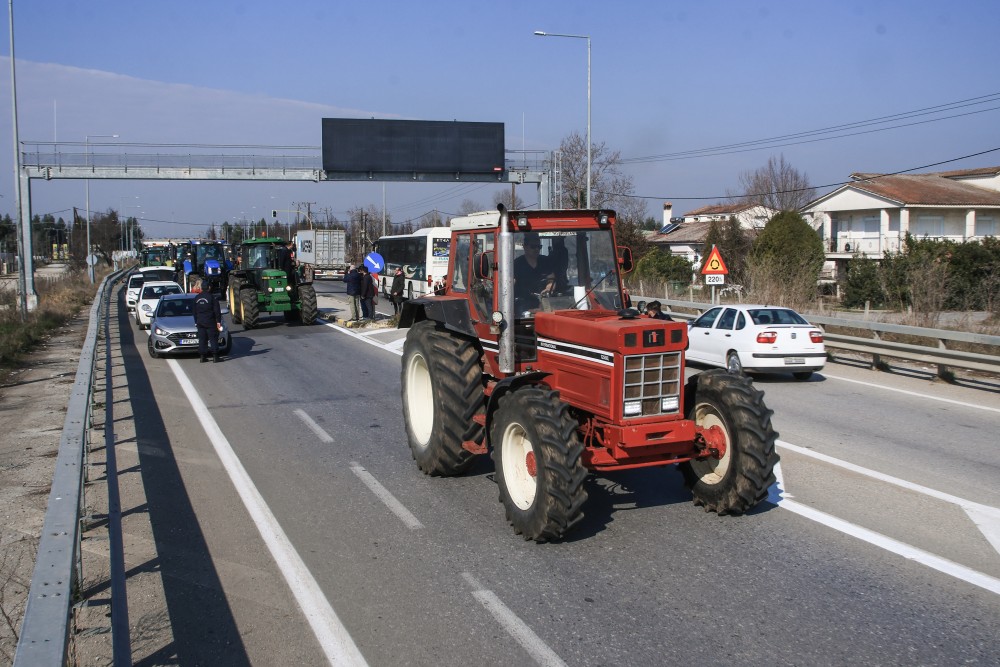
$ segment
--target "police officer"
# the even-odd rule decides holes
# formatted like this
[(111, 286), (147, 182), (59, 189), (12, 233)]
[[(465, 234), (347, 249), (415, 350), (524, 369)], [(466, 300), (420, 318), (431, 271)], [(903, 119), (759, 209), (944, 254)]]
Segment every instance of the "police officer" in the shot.
[(215, 295), (210, 291), (201, 291), (195, 299), (193, 311), (198, 335), (200, 358), (201, 363), (207, 362), (208, 349), (210, 345), (214, 363), (219, 361), (218, 345), (219, 335), (223, 328), (220, 304)]

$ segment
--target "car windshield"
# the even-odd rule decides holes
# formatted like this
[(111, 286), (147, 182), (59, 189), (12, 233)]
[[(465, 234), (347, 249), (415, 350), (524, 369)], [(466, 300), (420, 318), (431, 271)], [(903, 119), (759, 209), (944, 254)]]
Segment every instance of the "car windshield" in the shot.
[(596, 230), (576, 231), (561, 230), (549, 232), (523, 232), (514, 234), (514, 279), (515, 311), (522, 317), (530, 317), (536, 310), (579, 309), (599, 309), (618, 310), (624, 307), (617, 272), (617, 255), (610, 230)]
[(775, 308), (763, 308), (759, 309), (749, 309), (748, 312), (755, 325), (763, 325), (776, 324), (791, 325), (808, 325), (807, 321), (794, 311), (789, 309)]
[(140, 287), (143, 283), (144, 279), (142, 275), (134, 275), (130, 277), (128, 287), (129, 289), (136, 288)]
[(174, 317), (191, 316), (193, 312), (193, 300), (189, 299), (161, 299), (156, 312), (157, 317)]

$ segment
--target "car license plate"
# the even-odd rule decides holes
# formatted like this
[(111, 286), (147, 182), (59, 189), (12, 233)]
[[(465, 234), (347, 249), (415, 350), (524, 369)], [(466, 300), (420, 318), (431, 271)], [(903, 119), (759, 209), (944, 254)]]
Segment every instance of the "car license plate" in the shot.
[(199, 342), (195, 339), (182, 339), (180, 342), (181, 345), (193, 345), (198, 343)]
[(785, 365), (801, 365), (805, 364), (805, 359), (800, 357), (788, 357), (784, 359)]

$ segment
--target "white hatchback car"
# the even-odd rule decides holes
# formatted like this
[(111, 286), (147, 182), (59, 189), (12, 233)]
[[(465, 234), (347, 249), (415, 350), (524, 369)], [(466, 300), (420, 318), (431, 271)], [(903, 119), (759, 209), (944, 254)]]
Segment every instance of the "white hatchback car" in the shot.
[(135, 310), (135, 320), (140, 329), (149, 328), (151, 317), (156, 308), (160, 297), (169, 294), (180, 294), (184, 293), (179, 284), (172, 281), (151, 281), (144, 282)]
[(128, 282), (126, 288), (126, 302), (127, 310), (131, 313), (135, 311), (136, 306), (143, 283), (147, 281), (159, 281), (168, 280), (173, 281), (175, 275), (173, 269), (168, 267), (142, 267), (129, 275)]
[(713, 307), (696, 319), (689, 322), (689, 348), (686, 354), (687, 360), (725, 368), (731, 372), (739, 374), (745, 371), (791, 372), (796, 380), (808, 380), (813, 373), (822, 369), (826, 360), (823, 332), (792, 309), (773, 306), (739, 305)]

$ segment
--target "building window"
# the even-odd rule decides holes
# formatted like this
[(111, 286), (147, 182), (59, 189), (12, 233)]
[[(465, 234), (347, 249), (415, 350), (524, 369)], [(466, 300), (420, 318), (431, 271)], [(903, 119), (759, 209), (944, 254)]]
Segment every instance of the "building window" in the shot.
[(929, 236), (930, 237), (939, 237), (944, 235), (944, 216), (939, 216), (922, 215), (917, 217), (910, 230), (913, 235), (917, 237)]
[(1000, 228), (996, 219), (992, 217), (978, 216), (977, 215), (975, 225), (975, 236), (979, 237), (994, 236), (1000, 236)]

